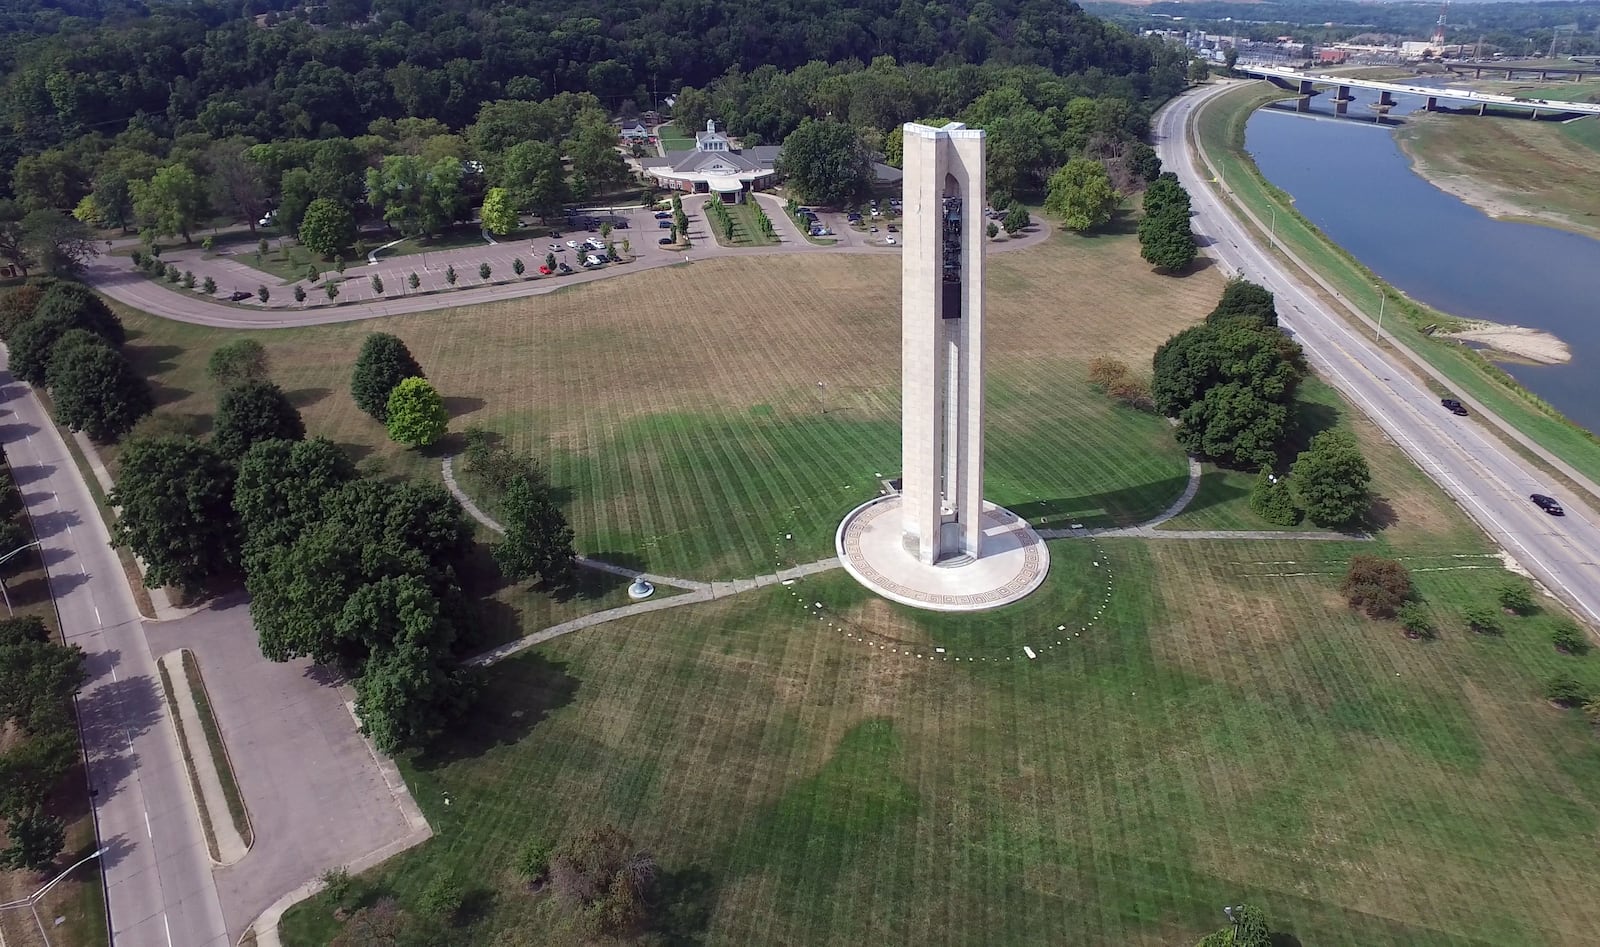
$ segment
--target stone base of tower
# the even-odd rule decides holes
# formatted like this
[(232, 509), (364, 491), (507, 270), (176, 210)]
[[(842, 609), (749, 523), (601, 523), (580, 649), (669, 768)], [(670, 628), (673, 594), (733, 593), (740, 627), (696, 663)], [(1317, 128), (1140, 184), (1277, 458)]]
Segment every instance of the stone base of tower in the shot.
[(1023, 520), (1004, 508), (984, 502), (982, 557), (932, 565), (923, 563), (904, 549), (900, 496), (896, 494), (872, 500), (847, 514), (836, 532), (836, 550), (845, 569), (866, 587), (888, 599), (914, 607), (940, 611), (976, 611), (996, 608), (1026, 597), (1042, 583), (1049, 569), (1049, 552), (1044, 540)]

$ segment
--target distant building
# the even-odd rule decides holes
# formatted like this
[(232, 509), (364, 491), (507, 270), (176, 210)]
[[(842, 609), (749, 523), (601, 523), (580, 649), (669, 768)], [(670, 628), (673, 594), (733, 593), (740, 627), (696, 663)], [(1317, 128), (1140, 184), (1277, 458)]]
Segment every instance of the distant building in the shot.
[(621, 140), (626, 143), (643, 143), (648, 141), (651, 137), (648, 129), (641, 121), (625, 122), (619, 133)]
[(1320, 64), (1342, 64), (1347, 60), (1348, 54), (1345, 50), (1329, 48), (1322, 48), (1317, 51), (1317, 59)]
[(692, 150), (668, 152), (664, 157), (649, 157), (642, 159), (644, 172), (654, 178), (660, 187), (694, 193), (714, 193), (725, 203), (742, 203), (746, 192), (770, 187), (777, 182), (776, 161), (782, 146), (737, 148), (724, 133), (717, 131), (714, 121), (708, 121), (706, 129), (696, 134), (696, 147)]

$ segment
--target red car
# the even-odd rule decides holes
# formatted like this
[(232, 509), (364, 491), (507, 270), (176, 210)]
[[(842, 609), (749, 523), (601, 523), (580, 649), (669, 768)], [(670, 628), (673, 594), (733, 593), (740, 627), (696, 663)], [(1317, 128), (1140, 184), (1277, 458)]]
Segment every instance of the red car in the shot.
[(549, 266), (545, 265), (541, 265), (539, 268), (539, 273), (542, 275), (550, 275), (553, 271)]

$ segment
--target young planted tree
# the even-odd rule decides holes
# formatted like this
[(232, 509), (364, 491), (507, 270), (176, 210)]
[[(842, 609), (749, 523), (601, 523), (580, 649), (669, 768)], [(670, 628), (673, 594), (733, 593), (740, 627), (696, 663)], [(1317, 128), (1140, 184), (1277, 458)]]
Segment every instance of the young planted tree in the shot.
[(185, 270), (181, 281), (184, 288), (192, 290), (196, 284), (196, 279), (192, 271)]
[(269, 302), (270, 296), (270, 292), (267, 286), (263, 285), (259, 285), (256, 293), (257, 297), (263, 305)]
[(270, 381), (256, 380), (243, 382), (227, 388), (219, 398), (212, 438), (212, 442), (223, 457), (236, 461), (252, 444), (269, 440), (299, 441), (305, 437), (305, 428), (301, 416), (281, 389)]
[(1529, 585), (1522, 581), (1511, 581), (1499, 587), (1496, 594), (1497, 600), (1501, 608), (1509, 612), (1519, 615), (1526, 615), (1532, 613), (1536, 607), (1532, 591)]
[(327, 298), (330, 302), (335, 301), (339, 295), (339, 283), (332, 281), (327, 281), (324, 285), (324, 291)]
[(479, 264), (478, 272), (481, 280), (486, 281), (490, 278), (492, 271), (491, 265), (487, 262), (483, 262)]
[(297, 304), (303, 304), (307, 296), (305, 289), (301, 285), (297, 284), (293, 288), (293, 298)]
[(386, 424), (391, 440), (413, 447), (433, 445), (445, 432), (449, 417), (442, 398), (434, 387), (421, 377), (410, 377), (402, 380), (395, 386), (388, 399)]
[(512, 262), (512, 269), (514, 274), (519, 277), (524, 275), (526, 267), (520, 257), (515, 257)]
[(375, 295), (383, 296), (384, 290), (384, 284), (380, 275), (375, 273), (369, 281)]
[(456, 284), (458, 277), (457, 273), (452, 264), (448, 266), (445, 274), (445, 278), (448, 285), (453, 286)]
[(1031, 218), (1026, 208), (1020, 203), (1013, 203), (1007, 211), (1002, 220), (1002, 225), (1008, 236), (1013, 236), (1028, 227), (1031, 223)]
[(557, 268), (557, 259), (554, 253), (547, 253), (545, 260), (545, 266), (550, 272), (555, 272)]
[(403, 342), (396, 336), (385, 333), (370, 333), (365, 340), (354, 367), (351, 390), (354, 401), (362, 411), (380, 422), (386, 421), (390, 394), (405, 378), (425, 377), (422, 369)]
[(1299, 523), (1301, 512), (1294, 503), (1287, 478), (1276, 478), (1269, 466), (1263, 466), (1254, 482), (1249, 500), (1251, 509), (1268, 522), (1276, 525), (1291, 526)]

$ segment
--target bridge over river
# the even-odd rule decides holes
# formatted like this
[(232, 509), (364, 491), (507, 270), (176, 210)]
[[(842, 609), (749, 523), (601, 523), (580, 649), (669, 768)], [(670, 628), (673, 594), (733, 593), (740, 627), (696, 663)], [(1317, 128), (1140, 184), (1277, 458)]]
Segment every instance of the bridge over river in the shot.
[(1333, 101), (1336, 114), (1345, 115), (1352, 100), (1350, 88), (1372, 89), (1380, 93), (1378, 101), (1369, 105), (1380, 121), (1395, 105), (1394, 95), (1412, 95), (1425, 98), (1427, 111), (1440, 110), (1440, 102), (1461, 103), (1477, 106), (1478, 115), (1487, 114), (1490, 107), (1530, 111), (1532, 118), (1562, 114), (1577, 116), (1600, 115), (1600, 103), (1575, 102), (1519, 97), (1469, 90), (1414, 85), (1344, 76), (1305, 73), (1283, 67), (1240, 64), (1235, 67), (1236, 72), (1265, 79), (1298, 94), (1297, 110), (1310, 111), (1310, 98), (1321, 93), (1314, 86), (1332, 86), (1338, 89)]

